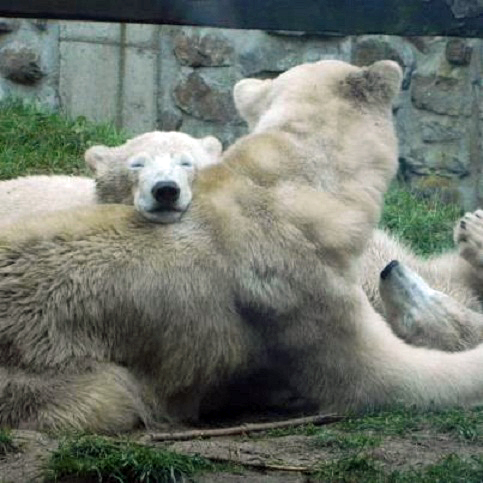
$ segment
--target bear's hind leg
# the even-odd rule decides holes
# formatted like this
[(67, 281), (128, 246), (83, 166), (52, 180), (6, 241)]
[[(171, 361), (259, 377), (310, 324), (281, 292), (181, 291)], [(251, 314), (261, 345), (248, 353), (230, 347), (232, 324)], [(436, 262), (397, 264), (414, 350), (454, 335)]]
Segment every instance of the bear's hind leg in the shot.
[(379, 289), (384, 306), (387, 321), (397, 335), (410, 344), (450, 351), (456, 351), (468, 349), (474, 347), (483, 341), (483, 314), (471, 310), (447, 295), (432, 289), (420, 276), (398, 261), (391, 261), (381, 273)]
[(0, 368), (0, 426), (41, 430), (50, 430), (67, 429), (105, 433), (117, 433), (131, 430), (142, 425), (148, 425), (151, 419), (151, 411), (146, 401), (154, 400), (143, 393), (143, 387), (127, 369), (108, 363), (102, 363), (97, 365), (90, 371), (79, 374), (30, 374), (26, 372)]

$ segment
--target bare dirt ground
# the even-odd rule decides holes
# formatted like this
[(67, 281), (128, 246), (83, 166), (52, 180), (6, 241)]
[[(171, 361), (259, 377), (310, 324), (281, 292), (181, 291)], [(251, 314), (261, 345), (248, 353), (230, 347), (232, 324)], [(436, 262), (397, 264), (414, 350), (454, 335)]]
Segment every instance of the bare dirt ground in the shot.
[[(225, 468), (213, 473), (204, 473), (185, 481), (235, 483), (239, 481), (257, 483), (283, 482), (296, 483), (319, 481), (363, 481), (349, 473), (331, 477), (322, 477), (314, 473), (320, 465), (359, 457), (376, 464), (388, 474), (397, 471), (420, 470), (437, 463), (449, 455), (457, 455), (464, 459), (483, 455), (483, 446), (481, 437), (471, 442), (453, 433), (445, 433), (433, 428), (424, 428), (411, 431), (405, 434), (379, 434), (375, 430), (359, 431), (341, 429), (337, 423), (319, 427), (305, 427), (230, 436), (182, 441), (150, 443), (154, 448), (166, 449), (187, 455), (198, 455), (214, 462), (227, 464)], [(47, 435), (32, 431), (14, 431), (12, 435), (16, 450), (0, 457), (0, 482), (44, 482), (42, 470), (50, 453), (58, 447), (58, 440)], [(64, 478), (59, 481), (71, 483), (85, 481), (81, 478)], [(149, 441), (145, 434), (133, 435), (135, 440)], [(364, 481), (377, 481), (369, 479)]]

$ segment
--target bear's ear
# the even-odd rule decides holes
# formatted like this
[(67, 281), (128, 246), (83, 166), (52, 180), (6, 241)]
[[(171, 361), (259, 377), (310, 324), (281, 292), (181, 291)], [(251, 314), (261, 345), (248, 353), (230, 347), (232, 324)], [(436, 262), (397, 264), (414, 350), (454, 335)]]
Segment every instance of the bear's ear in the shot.
[(268, 101), (267, 97), (272, 85), (272, 79), (263, 80), (248, 78), (240, 81), (235, 85), (233, 94), (235, 105), (240, 115), (248, 123), (250, 130), (266, 110)]
[(99, 174), (104, 171), (107, 166), (111, 160), (112, 148), (102, 145), (95, 145), (90, 148), (85, 152), (84, 157), (85, 161), (87, 165), (94, 173)]
[(219, 162), (222, 152), (222, 145), (220, 141), (216, 138), (212, 136), (207, 136), (199, 140), (202, 146), (205, 150), (210, 156), (213, 160), (213, 162)]
[(369, 102), (374, 101), (381, 103), (388, 104), (396, 97), (400, 90), (403, 75), (401, 67), (396, 62), (388, 60), (382, 60), (374, 63), (368, 67), (348, 75), (343, 84), (343, 88), (347, 95), (357, 100)]

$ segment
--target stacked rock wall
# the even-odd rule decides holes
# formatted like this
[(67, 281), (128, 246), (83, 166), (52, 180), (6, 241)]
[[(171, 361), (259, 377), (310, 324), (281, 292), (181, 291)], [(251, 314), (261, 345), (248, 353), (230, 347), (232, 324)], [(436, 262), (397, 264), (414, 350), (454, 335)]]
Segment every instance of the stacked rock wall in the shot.
[(231, 95), (233, 83), (244, 77), (272, 77), (298, 63), (322, 59), (339, 59), (362, 65), (388, 58), (395, 60), (404, 68), (403, 90), (395, 106), (396, 121), (400, 144), (401, 177), (415, 185), (421, 192), (442, 189), (452, 197), (458, 197), (467, 209), (483, 204), (483, 97), (482, 93), (483, 39), (371, 36), (353, 37), (325, 37), (286, 32), (266, 32), (184, 27), (4, 19), (0, 21), (0, 95), (29, 98), (73, 116), (82, 115), (97, 121), (111, 121), (133, 134), (153, 129), (180, 130), (196, 135), (216, 134), (227, 146), (247, 130), (235, 111)]

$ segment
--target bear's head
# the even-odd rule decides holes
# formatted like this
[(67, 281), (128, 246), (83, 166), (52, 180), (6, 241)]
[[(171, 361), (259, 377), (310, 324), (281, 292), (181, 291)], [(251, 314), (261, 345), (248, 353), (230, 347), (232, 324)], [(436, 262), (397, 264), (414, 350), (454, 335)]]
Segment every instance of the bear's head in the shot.
[(239, 81), (234, 88), (234, 99), (238, 112), (247, 123), (251, 131), (261, 130), (272, 124), (276, 125), (278, 120), (292, 119), (301, 111), (311, 106), (317, 107), (323, 104), (327, 105), (334, 99), (344, 98), (351, 102), (374, 107), (378, 106), (382, 108), (390, 106), (393, 99), (399, 92), (402, 79), (402, 70), (396, 62), (388, 60), (378, 61), (368, 67), (361, 68), (341, 61), (331, 60), (324, 60), (319, 62), (303, 64), (290, 69), (273, 79), (262, 80), (249, 78)]
[(382, 193), (397, 171), (397, 139), (395, 135), (392, 116), (392, 102), (399, 91), (402, 78), (402, 70), (396, 62), (384, 60), (363, 68), (334, 59), (298, 65), (271, 80), (243, 79), (235, 85), (233, 94), (236, 107), (254, 134), (277, 131), (296, 143), (296, 149), (278, 161), (287, 169), (304, 174), (306, 179), (317, 189), (334, 190), (342, 183), (351, 182), (360, 185), (377, 185), (377, 192)]
[(179, 220), (190, 204), (192, 196), (191, 188), (198, 170), (221, 161), (222, 146), (218, 139), (210, 136), (198, 139), (183, 133), (154, 131), (143, 134), (128, 141), (123, 145), (114, 147), (94, 146), (85, 152), (85, 162), (96, 174), (96, 194), (98, 203), (110, 203), (133, 204), (140, 213), (149, 220), (160, 223), (171, 223)]

